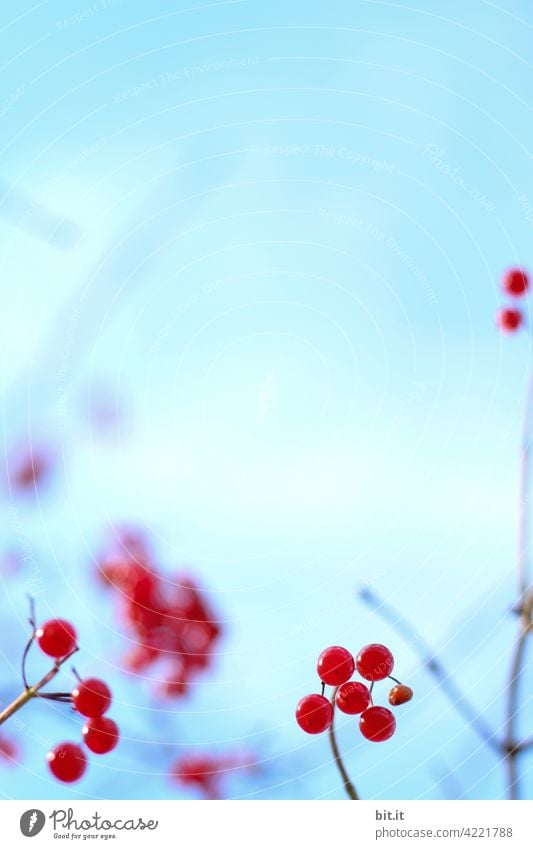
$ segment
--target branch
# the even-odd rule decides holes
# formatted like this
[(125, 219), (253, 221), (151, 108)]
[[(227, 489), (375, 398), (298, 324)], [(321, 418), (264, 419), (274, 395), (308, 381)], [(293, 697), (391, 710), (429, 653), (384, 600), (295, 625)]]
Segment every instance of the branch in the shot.
[(528, 630), (521, 627), (513, 653), (507, 695), (507, 713), (505, 743), (506, 760), (508, 775), (508, 797), (514, 800), (519, 798), (519, 782), (517, 768), (517, 756), (523, 748), (515, 740), (515, 728), (519, 707), (519, 682), (522, 669), (526, 641)]
[(359, 800), (360, 798), (347, 772), (343, 762), (337, 742), (334, 728), (335, 712), (335, 698), (338, 688), (336, 688), (332, 697), (331, 702), (333, 713), (332, 721), (328, 733), (330, 744), (336, 765), (341, 776), (346, 793), (351, 800)]
[(533, 402), (533, 372), (530, 377), (523, 418), (522, 443), (520, 462), (519, 514), (518, 535), (517, 565), (518, 603), (515, 609), (520, 616), (520, 625), (516, 642), (513, 650), (507, 690), (507, 705), (504, 747), (508, 778), (507, 790), (509, 799), (515, 800), (519, 798), (519, 782), (517, 756), (529, 746), (528, 741), (521, 744), (516, 742), (516, 722), (519, 711), (519, 683), (523, 668), (526, 640), (532, 629), (533, 592), (529, 582), (529, 473)]
[(529, 585), (528, 568), (529, 535), (528, 514), (529, 471), (531, 434), (533, 429), (532, 421), (533, 401), (533, 371), (529, 381), (523, 418), (522, 433), (522, 444), (520, 458), (519, 511), (517, 562), (517, 580), (520, 605), (523, 606)]
[(496, 734), (454, 682), (446, 669), (430, 647), (402, 614), (390, 604), (384, 601), (371, 589), (363, 586), (358, 592), (358, 596), (387, 622), (393, 626), (411, 648), (417, 653), (426, 669), (437, 681), (442, 691), (460, 714), (484, 742), (497, 753), (501, 755), (504, 750), (501, 743), (497, 738)]
[(527, 738), (516, 746), (515, 748), (516, 754), (520, 754), (527, 751), (533, 747), (533, 737), (529, 737), (531, 738)]
[(63, 664), (78, 651), (77, 646), (66, 656), (55, 663), (53, 668), (35, 685), (28, 687), (9, 705), (4, 710), (0, 712), (0, 726), (4, 723), (15, 713), (34, 697), (41, 696), (46, 697), (47, 694), (41, 694), (40, 690), (50, 682), (57, 674)]

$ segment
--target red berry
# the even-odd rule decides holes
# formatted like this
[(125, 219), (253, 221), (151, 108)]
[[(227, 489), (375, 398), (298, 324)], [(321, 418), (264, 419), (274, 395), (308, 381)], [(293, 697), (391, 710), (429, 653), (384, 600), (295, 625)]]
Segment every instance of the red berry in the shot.
[(369, 644), (362, 648), (356, 659), (357, 669), (360, 675), (367, 680), (372, 681), (378, 681), (387, 678), (392, 672), (394, 665), (394, 659), (392, 654), (388, 648), (380, 644)]
[(61, 619), (54, 619), (48, 621), (38, 629), (35, 634), (37, 638), (39, 646), (44, 653), (53, 658), (61, 658), (66, 656), (76, 647), (77, 641), (77, 634), (73, 625), (68, 621)]
[(522, 314), (518, 309), (512, 308), (502, 308), (497, 315), (497, 323), (502, 332), (507, 333), (512, 333), (517, 331), (523, 323), (523, 318)]
[(328, 729), (331, 724), (333, 717), (333, 710), (332, 706), (327, 698), (318, 694), (311, 694), (302, 698), (298, 703), (296, 710), (296, 719), (299, 726), (306, 732), (310, 734), (316, 734), (321, 733)]
[(390, 690), (389, 697), (389, 703), (394, 706), (398, 706), (411, 700), (413, 696), (413, 691), (410, 687), (400, 684), (395, 686)]
[(519, 297), (525, 294), (529, 286), (529, 275), (522, 269), (514, 267), (508, 270), (504, 274), (502, 280), (502, 288), (507, 294), (513, 297)]
[(322, 682), (329, 685), (337, 686), (346, 682), (351, 678), (355, 668), (354, 658), (348, 650), (339, 646), (331, 646), (323, 651), (319, 657), (317, 665), (317, 672)]
[(82, 730), (84, 741), (90, 750), (97, 754), (105, 754), (111, 751), (117, 746), (119, 739), (119, 730), (117, 724), (110, 718), (101, 716), (89, 720)]
[(20, 492), (34, 491), (49, 478), (54, 464), (53, 452), (48, 448), (32, 446), (20, 449), (9, 461), (9, 476), (11, 486)]
[(87, 764), (87, 760), (84, 752), (80, 746), (71, 742), (66, 742), (56, 745), (47, 755), (47, 759), (50, 770), (55, 777), (59, 780), (68, 783), (77, 781), (82, 777), (86, 770)]
[(72, 692), (72, 699), (74, 708), (83, 716), (92, 718), (101, 716), (107, 711), (111, 703), (111, 691), (105, 682), (95, 678), (89, 678), (80, 682)]
[(347, 714), (353, 715), (358, 714), (365, 710), (370, 705), (370, 691), (363, 683), (350, 681), (340, 686), (336, 694), (335, 701), (338, 709)]
[(19, 756), (18, 749), (17, 745), (11, 740), (1, 735), (0, 738), (0, 759), (5, 759), (14, 763)]
[(390, 738), (394, 733), (396, 726), (396, 722), (393, 714), (388, 708), (373, 706), (366, 709), (361, 715), (359, 725), (361, 732), (366, 739), (375, 742), (381, 742)]

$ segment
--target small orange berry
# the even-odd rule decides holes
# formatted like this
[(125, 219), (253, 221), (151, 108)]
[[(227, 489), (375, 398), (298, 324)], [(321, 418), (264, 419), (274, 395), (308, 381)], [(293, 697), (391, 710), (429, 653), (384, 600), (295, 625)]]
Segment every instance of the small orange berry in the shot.
[(389, 695), (389, 703), (394, 706), (397, 706), (405, 703), (411, 700), (413, 696), (413, 690), (409, 687), (402, 684), (398, 684), (391, 689)]

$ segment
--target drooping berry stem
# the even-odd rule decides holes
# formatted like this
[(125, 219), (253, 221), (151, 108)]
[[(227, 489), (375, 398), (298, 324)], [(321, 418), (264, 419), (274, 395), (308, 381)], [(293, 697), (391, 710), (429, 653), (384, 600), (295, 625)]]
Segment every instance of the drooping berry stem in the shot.
[(62, 665), (78, 650), (76, 646), (67, 656), (56, 661), (52, 669), (48, 671), (44, 677), (34, 685), (26, 687), (24, 691), (10, 704), (4, 710), (0, 712), (0, 726), (4, 723), (14, 714), (33, 698), (40, 695), (40, 690), (48, 684), (57, 675)]
[(491, 749), (501, 756), (502, 746), (497, 735), (477, 709), (470, 702), (453, 679), (452, 675), (428, 644), (405, 616), (394, 606), (380, 596), (372, 589), (366, 586), (359, 589), (357, 593), (359, 598), (372, 608), (380, 617), (395, 629), (419, 656), (428, 673), (432, 675), (437, 682), (441, 691), (467, 723)]
[(529, 531), (531, 442), (533, 431), (533, 372), (529, 380), (523, 418), (520, 460), (519, 513), (517, 562), (518, 603), (515, 609), (520, 618), (518, 633), (512, 656), (507, 691), (507, 704), (505, 736), (503, 743), (508, 776), (508, 799), (515, 800), (520, 798), (517, 758), (525, 748), (517, 739), (516, 722), (520, 706), (519, 693), (519, 684), (523, 669), (527, 636), (533, 633), (533, 588), (530, 581), (529, 566), (530, 547)]
[(528, 567), (529, 543), (529, 530), (528, 515), (530, 480), (531, 442), (533, 430), (533, 372), (529, 381), (523, 418), (522, 431), (522, 440), (520, 458), (519, 509), (518, 534), (517, 573), (518, 591), (522, 609), (525, 602), (529, 584)]
[(361, 800), (346, 770), (337, 742), (334, 725), (335, 721), (335, 698), (337, 693), (338, 687), (334, 691), (331, 701), (333, 716), (329, 729), (328, 734), (331, 748), (336, 765), (342, 779), (344, 788), (347, 795), (351, 800)]

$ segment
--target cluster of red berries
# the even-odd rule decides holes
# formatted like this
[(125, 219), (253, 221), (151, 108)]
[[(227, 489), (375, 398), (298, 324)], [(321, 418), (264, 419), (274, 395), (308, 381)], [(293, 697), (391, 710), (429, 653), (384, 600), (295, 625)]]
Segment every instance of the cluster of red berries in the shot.
[(220, 626), (205, 599), (205, 595), (188, 575), (177, 575), (170, 578), (159, 572), (144, 537), (137, 531), (123, 531), (114, 542), (114, 546), (100, 561), (99, 574), (104, 583), (117, 592), (123, 621), (136, 638), (137, 644), (125, 659), (126, 666), (133, 672), (142, 672), (157, 661), (164, 661), (166, 665), (165, 679), (159, 695), (168, 697), (184, 695), (194, 677), (208, 667), (213, 659), (215, 645), (221, 634)]
[[(108, 685), (102, 680), (95, 678), (80, 679), (71, 694), (56, 694), (59, 699), (69, 701), (73, 707), (86, 721), (82, 729), (83, 741), (89, 750), (96, 754), (106, 754), (115, 748), (119, 739), (119, 730), (117, 724), (105, 714), (111, 705), (112, 695)], [(77, 646), (77, 634), (73, 625), (64, 619), (51, 619), (36, 630), (34, 636), (41, 650), (50, 657), (55, 659), (56, 664), (74, 652)], [(71, 742), (63, 742), (54, 747), (46, 756), (51, 773), (59, 780), (68, 783), (79, 780), (85, 773), (87, 766), (87, 758), (81, 746)]]
[[(518, 268), (511, 268), (504, 273), (502, 280), (502, 290), (509, 296), (513, 298), (519, 298), (524, 296), (529, 288), (529, 276), (525, 270)], [(506, 333), (512, 333), (517, 331), (524, 323), (524, 317), (522, 311), (515, 307), (502, 307), (497, 314), (497, 323), (500, 329)]]
[[(394, 666), (393, 655), (386, 646), (379, 644), (369, 644), (362, 648), (355, 659), (347, 649), (339, 646), (332, 646), (326, 649), (320, 654), (317, 665), (317, 671), (322, 684), (322, 694), (311, 694), (304, 697), (299, 701), (296, 710), (296, 719), (299, 726), (306, 732), (312, 734), (321, 733), (329, 729), (333, 721), (334, 705), (343, 713), (354, 715), (360, 714), (359, 727), (363, 736), (373, 742), (387, 741), (394, 733), (397, 724), (393, 713), (388, 708), (372, 705), (372, 691), (375, 682), (390, 678), (396, 683), (389, 692), (389, 703), (394, 707), (408, 702), (413, 696), (413, 690), (390, 676)], [(325, 684), (336, 687), (333, 700), (330, 702), (324, 695)], [(360, 681), (350, 681), (355, 669), (365, 681), (371, 682), (370, 687)]]
[(254, 768), (254, 760), (249, 753), (240, 753), (228, 755), (198, 754), (183, 755), (174, 765), (171, 770), (171, 776), (176, 782), (185, 787), (195, 789), (206, 799), (223, 799), (223, 779), (229, 773)]

